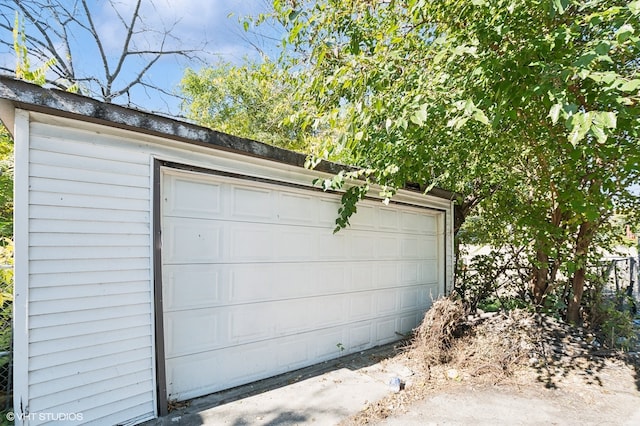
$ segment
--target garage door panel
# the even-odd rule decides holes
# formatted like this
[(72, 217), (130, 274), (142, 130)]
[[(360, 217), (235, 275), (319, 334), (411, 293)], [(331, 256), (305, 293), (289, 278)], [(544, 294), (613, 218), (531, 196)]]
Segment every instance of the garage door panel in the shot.
[(374, 299), (375, 293), (371, 292), (367, 292), (363, 293), (357, 293), (350, 296), (349, 311), (349, 320), (360, 320), (370, 318), (372, 317), (374, 310)]
[(167, 383), (170, 390), (168, 395), (169, 399), (183, 400), (229, 388), (245, 383), (261, 379), (335, 357), (341, 354), (340, 346), (349, 346), (349, 331), (329, 329), (317, 332), (273, 339), (269, 341), (241, 345), (209, 352), (168, 359), (166, 365)]
[(316, 270), (319, 272), (313, 272), (314, 277), (313, 280), (319, 280), (321, 288), (330, 293), (344, 292), (344, 289), (348, 287), (348, 282), (351, 278), (349, 265), (342, 262), (341, 263), (329, 264), (324, 264)]
[(277, 259), (280, 261), (294, 261), (307, 260), (311, 261), (315, 258), (314, 241), (314, 237), (315, 231), (302, 228), (304, 229), (285, 230), (277, 235), (277, 242), (272, 246), (277, 248), (276, 253)]
[(400, 301), (401, 299), (400, 308), (403, 310), (412, 309), (418, 307), (418, 288), (411, 286), (413, 287), (407, 287), (400, 289), (401, 294), (400, 295)]
[[(184, 311), (171, 312), (165, 313), (164, 320), (165, 333), (168, 338), (165, 347), (165, 356), (172, 357), (192, 353), (204, 352), (215, 348), (221, 345), (221, 337), (219, 332), (220, 326), (220, 321), (219, 314), (216, 309), (208, 308), (203, 309), (196, 309)], [(192, 330), (199, 330), (198, 338), (193, 338)]]
[(245, 219), (260, 219), (268, 221), (273, 220), (273, 207), (272, 197), (274, 196), (272, 191), (261, 189), (239, 186), (235, 186), (231, 188), (232, 199), (231, 203), (233, 207), (230, 213), (230, 218)]
[(403, 285), (414, 284), (418, 284), (419, 268), (420, 262), (404, 262), (401, 264), (401, 268), (400, 283)]
[(270, 184), (171, 171), (163, 174), (162, 256), (165, 362), (169, 398), (187, 399), (246, 383), (397, 339), (399, 333), (411, 332), (431, 301), (433, 290), (439, 288), (439, 249), (442, 237), (437, 235), (437, 215), (420, 208), (405, 206), (385, 206), (378, 202), (362, 201), (349, 229), (332, 234), (340, 201), (335, 195)]
[[(229, 297), (228, 302), (236, 304), (241, 303), (252, 303), (284, 297), (287, 293), (280, 287), (286, 287), (286, 282), (277, 281), (277, 273), (271, 264), (261, 263), (259, 264), (238, 264), (226, 266), (230, 269), (228, 285), (229, 291)], [(293, 270), (293, 274), (300, 271)]]
[(265, 340), (269, 338), (274, 332), (275, 327), (273, 317), (276, 313), (277, 307), (272, 303), (261, 303), (261, 304), (249, 307), (237, 306), (225, 309), (225, 314), (228, 319), (228, 343), (236, 345), (245, 342), (251, 342)]
[(358, 229), (376, 229), (377, 225), (377, 209), (372, 206), (368, 205), (358, 205), (357, 208), (357, 214), (355, 214), (349, 219), (351, 224), (350, 228), (355, 230)]
[(222, 214), (221, 201), (221, 185), (210, 180), (197, 180), (176, 177), (168, 182), (164, 189), (163, 206), (165, 216), (192, 217), (208, 217), (206, 218), (218, 217)]
[(400, 238), (397, 236), (389, 234), (390, 235), (386, 235), (378, 237), (375, 242), (376, 247), (375, 248), (378, 258), (383, 259), (396, 259), (401, 257), (401, 251)]
[(306, 341), (302, 342), (296, 339), (292, 341), (285, 341), (280, 344), (278, 350), (273, 354), (275, 355), (278, 368), (282, 371), (287, 371), (301, 365), (308, 363), (311, 359), (310, 347)]
[(375, 282), (378, 287), (386, 288), (396, 286), (400, 284), (398, 278), (400, 273), (401, 265), (396, 262), (385, 262), (378, 264), (376, 278)]
[(228, 226), (228, 232), (230, 236), (229, 247), (230, 252), (223, 261), (252, 261), (268, 261), (274, 258), (274, 245), (276, 241), (276, 236), (274, 230), (265, 228), (257, 225), (248, 225), (245, 227), (241, 227), (236, 224)]
[(419, 288), (419, 304), (422, 306), (427, 306), (427, 307), (431, 306), (432, 302), (438, 297), (437, 284), (432, 284), (430, 285), (424, 285)]
[(316, 203), (312, 197), (295, 194), (281, 193), (279, 202), (277, 206), (276, 216), (278, 220), (285, 223), (300, 224), (312, 224), (316, 223), (316, 213), (314, 207)]
[(317, 222), (319, 226), (325, 227), (332, 230), (335, 226), (335, 220), (338, 214), (338, 210), (341, 205), (339, 200), (333, 199), (328, 199), (324, 197), (319, 197), (315, 203), (315, 207), (317, 211), (318, 216)]
[(420, 281), (426, 283), (434, 283), (434, 284), (438, 282), (438, 276), (437, 259), (431, 259), (429, 260), (423, 260), (420, 264)]
[(379, 344), (384, 344), (392, 341), (397, 340), (397, 336), (396, 332), (398, 329), (396, 326), (396, 322), (397, 322), (395, 318), (380, 319), (376, 324), (376, 341), (381, 343)]
[(381, 207), (379, 210), (379, 225), (380, 229), (388, 231), (399, 231), (399, 214), (397, 210), (385, 207)]
[(298, 263), (281, 263), (277, 264), (263, 263), (255, 263), (251, 264), (242, 264), (226, 265), (225, 268), (229, 269), (229, 292), (228, 303), (255, 303), (264, 301), (308, 297), (321, 296), (344, 291), (346, 279), (346, 265), (340, 263), (311, 265)]
[(425, 234), (436, 233), (437, 228), (437, 224), (434, 217), (418, 213), (414, 211), (403, 211), (401, 214), (401, 225), (400, 229), (404, 231), (409, 231), (413, 233)]
[(361, 233), (352, 232), (351, 237), (350, 258), (357, 260), (363, 260), (375, 258), (375, 251), (376, 241), (377, 237), (373, 234)]
[(351, 328), (349, 338), (349, 347), (358, 350), (366, 347), (370, 347), (373, 341), (373, 325), (375, 324), (369, 323), (359, 324)]
[(171, 311), (179, 309), (187, 309), (218, 305), (225, 302), (222, 298), (221, 281), (222, 268), (218, 266), (209, 264), (196, 264), (194, 265), (168, 265), (163, 268), (163, 305), (165, 311)]
[(222, 389), (221, 384), (221, 373), (215, 366), (220, 365), (219, 353), (214, 352), (209, 352), (205, 353), (200, 353), (178, 358), (167, 358), (165, 364), (165, 369), (168, 392), (167, 396), (168, 400), (182, 400), (191, 398)]
[(345, 288), (354, 291), (361, 291), (371, 289), (374, 287), (374, 276), (375, 266), (368, 262), (365, 262), (353, 265), (352, 265), (351, 269), (352, 273), (349, 279), (349, 285)]
[(163, 238), (163, 260), (164, 264), (181, 263), (210, 262), (215, 262), (221, 260), (221, 248), (222, 228), (220, 223), (216, 222), (197, 219), (181, 218), (167, 218), (164, 223)]
[(406, 335), (412, 332), (413, 330), (419, 323), (416, 318), (416, 313), (409, 313), (405, 314), (399, 318), (399, 328), (398, 333)]
[(397, 303), (396, 299), (397, 291), (393, 289), (389, 290), (385, 290), (378, 292), (378, 295), (376, 307), (376, 312), (383, 315), (388, 314), (395, 312)]
[(304, 332), (314, 329), (316, 325), (320, 323), (327, 327), (343, 323), (346, 319), (345, 299), (336, 295), (315, 299), (311, 307), (309, 299), (298, 299), (237, 306), (233, 308), (229, 315), (229, 338), (232, 343), (248, 342), (267, 339), (271, 337), (295, 334)]
[(348, 249), (346, 244), (347, 238), (344, 234), (338, 234), (334, 235), (327, 232), (323, 232), (318, 235), (316, 239), (318, 247), (317, 260), (343, 260), (346, 258)]

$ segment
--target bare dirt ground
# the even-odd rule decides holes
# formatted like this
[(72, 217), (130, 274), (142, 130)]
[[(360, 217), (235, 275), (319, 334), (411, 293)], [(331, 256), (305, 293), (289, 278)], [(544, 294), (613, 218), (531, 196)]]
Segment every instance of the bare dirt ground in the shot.
[(630, 425), (640, 425), (640, 359), (637, 351), (621, 352), (605, 349), (595, 334), (580, 328), (573, 328), (550, 317), (518, 310), (489, 316), (466, 317), (460, 308), (445, 303), (441, 306), (436, 302), (410, 345), (386, 362), (406, 365), (406, 374), (401, 379), (404, 388), (368, 405), (360, 413), (343, 421), (341, 425), (383, 424), (388, 425), (461, 424), (487, 424)]

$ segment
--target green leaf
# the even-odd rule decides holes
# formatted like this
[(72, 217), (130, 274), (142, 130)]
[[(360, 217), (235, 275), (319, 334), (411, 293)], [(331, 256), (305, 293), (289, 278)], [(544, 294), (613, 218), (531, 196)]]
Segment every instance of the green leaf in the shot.
[(637, 15), (640, 14), (640, 1), (631, 1), (627, 6), (633, 15)]
[(625, 92), (633, 92), (637, 91), (640, 87), (640, 79), (632, 79), (634, 80), (630, 80), (626, 81), (619, 86), (619, 90)]
[(455, 124), (455, 129), (458, 130), (464, 126), (465, 125), (469, 118), (467, 117), (459, 117), (459, 118)]
[(577, 67), (585, 67), (587, 66), (599, 56), (594, 52), (589, 52), (581, 56), (575, 61), (573, 65)]
[(633, 27), (629, 24), (625, 24), (622, 26), (616, 31), (615, 36), (617, 40), (619, 43), (623, 43), (631, 37), (634, 33), (635, 32)]
[(596, 138), (599, 143), (603, 143), (607, 141), (607, 136), (602, 127), (598, 126), (594, 124), (594, 125), (591, 126), (590, 131), (592, 135)]
[(553, 6), (555, 10), (558, 14), (564, 14), (570, 2), (570, 0), (553, 0)]
[(614, 129), (617, 127), (617, 117), (615, 112), (599, 112), (595, 114), (593, 121), (594, 124), (601, 126), (605, 128)]
[(419, 126), (423, 125), (427, 118), (427, 114), (426, 105), (422, 105), (410, 118), (411, 121), (415, 124)]
[(560, 113), (562, 110), (563, 105), (561, 104), (556, 104), (551, 107), (551, 108), (548, 115), (551, 119), (553, 124), (557, 124), (559, 117)]
[(289, 34), (289, 42), (292, 43), (295, 39), (300, 31), (301, 31), (303, 27), (303, 23), (301, 22), (297, 22), (290, 31)]
[(483, 124), (487, 125), (490, 123), (488, 118), (482, 110), (478, 109), (476, 109), (473, 113), (472, 118), (477, 121)]
[(572, 116), (570, 120), (570, 124), (571, 130), (568, 139), (571, 144), (576, 147), (580, 141), (582, 141), (589, 131), (591, 127), (593, 118), (593, 112), (589, 112), (587, 113), (578, 113)]

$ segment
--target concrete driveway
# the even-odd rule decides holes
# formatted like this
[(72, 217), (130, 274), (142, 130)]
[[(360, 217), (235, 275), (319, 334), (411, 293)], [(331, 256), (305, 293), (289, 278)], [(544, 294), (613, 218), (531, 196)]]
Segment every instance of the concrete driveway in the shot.
[(405, 378), (412, 373), (407, 368), (390, 360), (398, 351), (399, 344), (392, 344), (355, 354), (255, 383), (195, 399), (189, 402), (188, 406), (171, 412), (168, 416), (144, 423), (148, 426), (189, 425), (299, 425), (303, 424), (334, 425), (363, 409), (367, 403), (376, 401), (393, 391), (389, 383), (393, 377)]

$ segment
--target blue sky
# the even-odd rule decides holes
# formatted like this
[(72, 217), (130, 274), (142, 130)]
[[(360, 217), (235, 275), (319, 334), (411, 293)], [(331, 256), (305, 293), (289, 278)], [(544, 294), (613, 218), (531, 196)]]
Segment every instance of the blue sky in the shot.
[[(172, 28), (166, 45), (171, 49), (202, 48), (197, 55), (202, 61), (191, 61), (166, 57), (157, 62), (146, 74), (150, 82), (170, 92), (175, 90), (186, 67), (199, 68), (220, 60), (239, 63), (245, 58), (260, 59), (259, 49), (273, 57), (277, 52), (276, 44), (282, 35), (280, 30), (265, 26), (245, 32), (239, 20), (248, 15), (256, 15), (266, 11), (270, 6), (270, 0), (144, 0), (141, 13), (144, 27), (154, 30)], [(108, 56), (116, 58), (121, 50), (124, 36), (124, 29), (117, 15), (105, 0), (88, 0), (94, 14), (94, 20)], [(85, 36), (80, 34), (74, 38), (71, 53), (76, 68), (86, 74), (100, 74), (100, 59), (96, 46)], [(175, 115), (179, 113), (179, 100), (138, 89), (130, 92), (132, 103), (144, 109)], [(134, 39), (138, 48), (158, 46), (158, 34), (147, 32)], [(136, 0), (114, 0), (118, 11), (125, 20), (130, 17)], [(4, 48), (0, 53), (0, 63), (11, 68), (15, 67), (15, 55), (11, 49)], [(125, 82), (141, 64), (130, 61), (125, 64), (121, 82)], [(0, 34), (3, 39), (12, 41), (12, 33), (5, 32)], [(118, 99), (116, 103), (127, 103), (127, 98)], [(63, 0), (65, 4), (72, 5), (75, 0)], [(29, 34), (30, 28), (28, 22), (26, 28)]]

